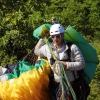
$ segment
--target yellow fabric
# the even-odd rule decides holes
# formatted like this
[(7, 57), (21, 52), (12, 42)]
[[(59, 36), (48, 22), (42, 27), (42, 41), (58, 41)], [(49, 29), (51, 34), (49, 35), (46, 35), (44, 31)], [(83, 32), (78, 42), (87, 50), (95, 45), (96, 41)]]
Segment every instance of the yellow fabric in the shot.
[(1, 81), (0, 84), (0, 100), (49, 100), (50, 98), (49, 89), (48, 87), (49, 83), (49, 79), (48, 74), (49, 76), (50, 70), (49, 64), (45, 59), (46, 63), (46, 64), (42, 66), (44, 67), (40, 68), (37, 71), (35, 68), (29, 71), (22, 73), (19, 78), (15, 78), (10, 80), (8, 80), (2, 83)]

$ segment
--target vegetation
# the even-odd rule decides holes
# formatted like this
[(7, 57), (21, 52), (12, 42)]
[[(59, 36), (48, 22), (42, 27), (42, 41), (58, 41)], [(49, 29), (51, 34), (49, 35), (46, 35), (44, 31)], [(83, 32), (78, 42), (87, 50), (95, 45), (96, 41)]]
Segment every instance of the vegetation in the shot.
[[(100, 28), (100, 4), (99, 0), (56, 0), (58, 1), (52, 0), (0, 0), (0, 52), (0, 63), (1, 65), (10, 64), (14, 63), (22, 59), (35, 45), (37, 41), (33, 36), (32, 34), (34, 30), (35, 29), (39, 26), (44, 23), (51, 23), (51, 18), (55, 16), (64, 26), (66, 29), (68, 25), (74, 26), (73, 27), (85, 37), (89, 43), (90, 43), (96, 48), (98, 55), (99, 61), (100, 59), (100, 40), (99, 42), (100, 34), (99, 36)], [(100, 87), (100, 63), (99, 63), (97, 68), (95, 76), (93, 80), (90, 85), (91, 87), (91, 93), (88, 99), (89, 100), (100, 100), (100, 91), (99, 93)]]

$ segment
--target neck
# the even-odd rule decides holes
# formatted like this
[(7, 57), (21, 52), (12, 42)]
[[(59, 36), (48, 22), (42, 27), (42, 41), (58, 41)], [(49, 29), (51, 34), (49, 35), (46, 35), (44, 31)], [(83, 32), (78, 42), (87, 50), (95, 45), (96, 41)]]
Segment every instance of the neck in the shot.
[(57, 50), (58, 49), (61, 49), (63, 44), (63, 42), (61, 43), (56, 45)]

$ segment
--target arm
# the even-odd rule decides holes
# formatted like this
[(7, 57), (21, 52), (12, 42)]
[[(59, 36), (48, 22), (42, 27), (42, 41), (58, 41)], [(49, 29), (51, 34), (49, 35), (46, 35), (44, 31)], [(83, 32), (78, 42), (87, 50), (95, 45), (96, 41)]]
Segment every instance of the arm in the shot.
[(71, 47), (71, 62), (62, 62), (63, 65), (65, 69), (73, 71), (76, 70), (80, 70), (84, 68), (85, 62), (84, 58), (80, 50), (77, 46), (73, 44)]
[(71, 47), (71, 56), (72, 62), (66, 62), (67, 66), (67, 68), (65, 69), (70, 70), (80, 70), (84, 68), (85, 62), (84, 58), (80, 50), (77, 46), (73, 44)]
[(36, 55), (40, 55), (40, 50), (39, 49), (45, 44), (43, 40), (44, 39), (40, 39), (36, 45), (34, 51), (34, 52)]
[(35, 47), (34, 52), (36, 55), (41, 56), (46, 56), (46, 47), (43, 39), (40, 39)]

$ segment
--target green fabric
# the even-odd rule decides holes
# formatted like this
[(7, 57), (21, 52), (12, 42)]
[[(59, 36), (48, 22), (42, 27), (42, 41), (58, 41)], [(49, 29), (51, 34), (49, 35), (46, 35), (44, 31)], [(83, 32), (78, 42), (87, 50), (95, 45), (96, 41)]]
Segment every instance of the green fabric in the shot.
[(39, 39), (44, 36), (46, 32), (49, 32), (51, 25), (52, 24), (44, 24), (40, 26), (33, 31), (33, 36), (38, 39)]
[(33, 65), (28, 65), (30, 64), (26, 61), (20, 61), (19, 60), (18, 65), (14, 70), (13, 74), (7, 74), (8, 78), (8, 80), (11, 79), (19, 77), (23, 72), (26, 72), (33, 69), (34, 68), (36, 68), (38, 71), (38, 68), (42, 67), (45, 63), (45, 61), (43, 60), (41, 60), (40, 63), (36, 63), (33, 67)]
[(65, 40), (76, 44), (80, 49), (84, 57), (85, 61), (85, 68), (84, 69), (86, 76), (85, 78), (88, 84), (90, 83), (94, 76), (98, 62), (98, 58), (97, 53), (95, 49), (95, 48), (92, 47), (85, 39), (86, 38), (82, 38), (84, 37), (73, 28), (74, 27), (68, 26), (69, 27), (65, 30), (64, 37)]
[(97, 63), (87, 62), (86, 60), (85, 64), (86, 62), (84, 69), (85, 75), (85, 79), (88, 84), (90, 83), (93, 78), (94, 77), (97, 65)]

